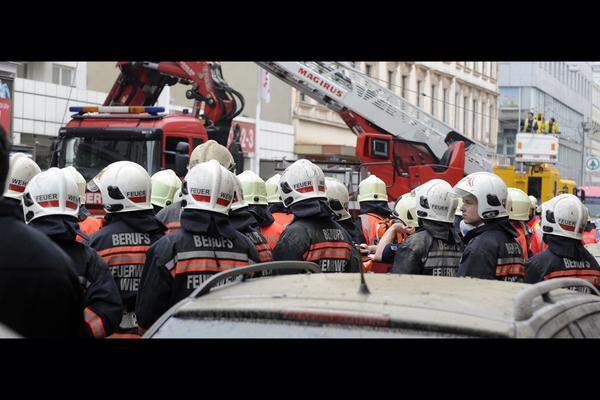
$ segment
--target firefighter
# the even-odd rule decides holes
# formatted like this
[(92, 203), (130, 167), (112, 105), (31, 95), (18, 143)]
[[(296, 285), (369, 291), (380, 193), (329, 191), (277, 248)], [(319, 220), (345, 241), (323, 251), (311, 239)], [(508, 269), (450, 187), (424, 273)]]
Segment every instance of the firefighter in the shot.
[[(0, 237), (0, 289), (1, 298), (0, 322), (24, 337), (76, 337), (80, 335), (83, 322), (82, 295), (72, 261), (62, 250), (45, 235), (24, 224), (22, 209), (16, 214), (14, 205), (0, 200), (0, 226), (2, 230)], [(9, 169), (9, 146), (4, 133), (0, 125), (0, 187), (4, 188)]]
[(330, 208), (333, 210), (337, 217), (336, 222), (346, 230), (353, 240), (355, 236), (355, 224), (351, 215), (349, 212), (349, 194), (348, 190), (344, 184), (335, 178), (325, 177), (326, 191), (326, 196), (327, 196)]
[(286, 169), (281, 177), (280, 186), (283, 202), (294, 213), (294, 219), (286, 228), (272, 253), (275, 261), (287, 260), (310, 261), (318, 264), (323, 272), (358, 272), (360, 263), (358, 251), (352, 246), (352, 238), (335, 220), (336, 216), (329, 206), (326, 195), (325, 178), (321, 168), (307, 160), (302, 159), (295, 162)]
[(538, 133), (544, 133), (544, 121), (543, 117), (541, 113), (538, 113), (534, 122), (533, 128), (534, 128), (533, 132)]
[[(192, 151), (188, 165), (188, 171), (196, 165), (212, 159), (216, 160), (227, 169), (230, 171), (235, 171), (235, 162), (229, 150), (225, 147), (213, 140), (208, 141), (199, 145)], [(167, 233), (173, 232), (180, 228), (180, 223), (179, 219), (182, 209), (182, 202), (176, 201), (166, 207), (157, 214), (157, 218), (168, 228)]]
[(464, 222), (475, 227), (464, 235), (463, 242), (466, 244), (458, 271), (458, 276), (474, 277), (484, 279), (493, 279), (522, 282), (524, 278), (524, 266), (523, 253), (521, 247), (516, 240), (518, 234), (508, 220), (508, 214), (506, 209), (507, 193), (506, 185), (497, 175), (487, 172), (476, 172), (465, 177), (458, 182), (452, 192), (463, 200), (463, 205), (461, 210)]
[(385, 182), (384, 182), (373, 174), (359, 183), (358, 200), (360, 207), (360, 211), (359, 218), (356, 219), (356, 242), (370, 246), (377, 245), (378, 241), (377, 234), (377, 225), (391, 215), (391, 211), (387, 203), (388, 199)]
[(89, 246), (96, 250), (108, 265), (120, 291), (123, 304), (123, 317), (114, 337), (133, 337), (137, 335), (137, 328), (135, 312), (135, 304), (147, 251), (151, 245), (163, 236), (166, 228), (155, 216), (151, 202), (151, 184), (150, 177), (144, 168), (137, 164), (129, 161), (120, 161), (109, 165), (93, 180), (100, 189), (104, 208), (107, 212), (104, 227), (93, 235)]
[(266, 181), (265, 182), (267, 194), (267, 201), (269, 205), (269, 210), (276, 222), (283, 226), (284, 228), (291, 222), (293, 215), (289, 209), (284, 206), (279, 191), (279, 185), (281, 174), (277, 173)]
[[(536, 283), (548, 279), (569, 277), (586, 279), (600, 290), (600, 267), (595, 258), (586, 250), (581, 241), (583, 231), (589, 215), (587, 209), (577, 197), (571, 194), (562, 194), (542, 204), (542, 225), (544, 242), (548, 245), (547, 249), (527, 260), (526, 277), (526, 283)], [(573, 287), (574, 290), (590, 293), (588, 288)]]
[[(78, 214), (79, 228), (89, 239), (96, 231), (102, 228), (104, 220), (101, 218), (97, 218), (92, 216), (85, 206), (86, 196), (85, 194), (86, 184), (85, 178), (72, 166), (67, 166), (61, 170), (74, 181), (78, 188), (80, 202)], [(78, 235), (76, 240), (81, 242), (85, 240), (82, 235)]]
[(285, 227), (275, 221), (269, 210), (267, 199), (267, 194), (265, 182), (260, 177), (250, 170), (247, 170), (237, 176), (242, 187), (244, 198), (248, 205), (248, 210), (256, 220), (259, 226), (260, 231), (267, 241), (271, 249), (274, 249)]
[(526, 261), (532, 254), (530, 249), (531, 245), (532, 232), (526, 224), (529, 218), (531, 207), (531, 202), (526, 193), (519, 189), (515, 188), (507, 188), (507, 206), (506, 206), (510, 222), (519, 235), (516, 240), (521, 246), (523, 253), (523, 257)]
[(533, 133), (534, 131), (533, 129), (535, 121), (533, 112), (528, 112), (527, 120), (526, 118), (524, 121), (523, 128), (523, 132), (529, 133)]
[(543, 234), (540, 222), (539, 210), (540, 210), (537, 199), (533, 196), (530, 195), (529, 198), (531, 202), (531, 206), (529, 214), (529, 219), (526, 224), (526, 225), (532, 234), (530, 242), (530, 246), (531, 256), (542, 252), (547, 246), (543, 241)]
[(445, 181), (438, 179), (432, 179), (414, 190), (416, 209), (416, 215), (420, 226), (415, 233), (409, 236), (399, 245), (395, 255), (391, 272), (398, 274), (411, 274), (441, 276), (456, 276), (464, 247), (453, 226), (457, 199), (452, 194), (452, 186)]
[(5, 206), (5, 210), (11, 210), (20, 221), (24, 221), (24, 217), (22, 212), (21, 201), (26, 186), (32, 178), (41, 172), (37, 163), (22, 153), (13, 153), (9, 159), (9, 170), (3, 197), (0, 201)]
[(257, 222), (252, 213), (249, 212), (249, 205), (244, 199), (242, 187), (238, 177), (234, 175), (234, 195), (229, 214), (229, 220), (234, 229), (248, 237), (255, 246), (258, 252), (260, 262), (267, 262), (272, 261), (272, 252), (267, 241), (261, 233)]
[(390, 269), (399, 245), (405, 240), (408, 235), (413, 234), (415, 229), (419, 226), (416, 211), (416, 199), (412, 193), (406, 193), (397, 199), (392, 215), (394, 223), (391, 227), (384, 232), (380, 239), (373, 259), (376, 262), (382, 262), (388, 264)]
[(182, 186), (183, 200), (182, 199), (181, 229), (162, 238), (149, 249), (136, 308), (141, 333), (147, 329), (166, 311), (173, 305), (190, 294), (205, 281), (215, 274), (229, 269), (246, 266), (261, 260), (253, 243), (243, 234), (235, 230), (228, 217), (234, 194), (234, 175), (214, 160), (193, 166), (187, 173)]
[(152, 189), (151, 192), (151, 201), (156, 215), (164, 208), (174, 202), (174, 197), (177, 191), (181, 186), (181, 181), (174, 171), (170, 169), (167, 169), (156, 172), (151, 178)]
[(77, 242), (76, 238), (80, 233), (78, 217), (80, 204), (80, 193), (76, 183), (68, 173), (57, 168), (50, 168), (31, 179), (23, 195), (23, 213), (28, 224), (49, 237), (55, 243), (71, 258), (84, 295), (83, 308), (84, 321), (83, 328), (83, 337), (103, 338), (113, 333), (114, 329), (118, 326), (122, 315), (122, 304), (119, 291), (105, 261), (99, 256), (97, 252), (85, 244)]
[(557, 134), (558, 132), (558, 126), (554, 118), (549, 118), (551, 119), (546, 120), (544, 127), (544, 132), (547, 133)]

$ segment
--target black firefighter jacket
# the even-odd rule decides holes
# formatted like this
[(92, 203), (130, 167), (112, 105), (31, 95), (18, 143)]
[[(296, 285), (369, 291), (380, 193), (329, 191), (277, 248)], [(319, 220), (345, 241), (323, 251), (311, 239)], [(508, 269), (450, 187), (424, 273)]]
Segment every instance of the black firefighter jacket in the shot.
[(111, 335), (119, 324), (122, 316), (122, 303), (119, 291), (105, 261), (99, 256), (97, 252), (85, 244), (79, 242), (75, 239), (80, 232), (77, 218), (57, 215), (53, 216), (42, 217), (31, 222), (30, 226), (45, 234), (64, 251), (68, 254), (72, 261), (84, 295), (84, 336), (90, 337), (101, 338)]
[(264, 236), (260, 233), (259, 226), (254, 216), (249, 211), (247, 207), (239, 209), (229, 212), (229, 220), (234, 229), (243, 234), (250, 239), (255, 246), (257, 251), (258, 251), (260, 262), (268, 262), (273, 260), (272, 252)]
[(360, 257), (358, 251), (352, 245), (353, 241), (349, 234), (334, 220), (335, 216), (325, 200), (309, 199), (295, 204), (290, 207), (294, 215), (293, 221), (287, 226), (273, 251), (273, 260), (278, 261), (290, 260), (299, 261), (310, 261), (316, 263), (321, 268), (322, 272), (359, 272)]
[(391, 272), (401, 274), (410, 274), (440, 276), (456, 276), (464, 247), (460, 238), (455, 232), (452, 224), (421, 219), (422, 226), (413, 234), (408, 236), (405, 241), (397, 245), (395, 256)]
[[(164, 225), (155, 218), (152, 210), (107, 214), (105, 218), (106, 222), (103, 228), (96, 232), (92, 237), (89, 244), (103, 259), (107, 264), (113, 276), (121, 295), (125, 314), (132, 313), (135, 309), (135, 304), (147, 252), (151, 245), (162, 237), (166, 229)], [(128, 324), (122, 324), (124, 328)]]
[[(547, 249), (527, 260), (526, 261), (525, 282), (533, 284), (545, 280), (556, 278), (578, 278), (586, 280), (593, 284), (596, 288), (600, 290), (600, 267), (596, 259), (585, 249), (580, 240), (544, 234), (543, 239), (548, 245)], [(587, 288), (583, 287), (573, 287), (571, 289), (586, 293), (592, 292)]]
[(22, 214), (16, 217), (14, 208), (0, 205), (0, 226), (2, 230), (0, 237), (0, 321), (11, 329), (26, 337), (73, 337), (80, 336), (83, 323), (83, 299), (77, 276), (69, 256), (45, 235), (23, 223)]
[(181, 229), (162, 238), (149, 249), (136, 306), (138, 325), (143, 330), (147, 329), (166, 311), (173, 305), (190, 294), (205, 281), (215, 274), (229, 269), (246, 266), (260, 261), (258, 253), (253, 243), (243, 234), (235, 230), (230, 224), (227, 216), (206, 211), (196, 210), (184, 210), (181, 215)]
[(463, 239), (466, 244), (459, 267), (458, 276), (471, 277), (483, 279), (494, 279), (515, 282), (524, 282), (525, 276), (525, 269), (522, 248), (516, 240), (518, 234), (506, 217), (486, 222), (482, 225), (468, 232)]

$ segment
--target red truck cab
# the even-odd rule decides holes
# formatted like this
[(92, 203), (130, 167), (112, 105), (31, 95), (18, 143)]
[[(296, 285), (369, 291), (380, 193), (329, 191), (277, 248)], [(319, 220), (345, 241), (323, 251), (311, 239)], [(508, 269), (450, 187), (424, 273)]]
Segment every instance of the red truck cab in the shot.
[[(136, 162), (145, 168), (150, 175), (162, 169), (173, 169), (181, 176), (185, 175), (190, 153), (195, 147), (208, 139), (207, 131), (202, 121), (186, 113), (164, 114), (143, 112), (122, 114), (116, 113), (83, 113), (75, 114), (67, 125), (60, 129), (51, 162), (52, 166), (60, 167), (73, 166), (81, 173), (88, 182), (105, 167), (113, 162), (125, 160)], [(86, 207), (94, 214), (102, 214), (100, 192), (87, 192), (86, 197)], [(147, 107), (156, 112), (157, 107)]]

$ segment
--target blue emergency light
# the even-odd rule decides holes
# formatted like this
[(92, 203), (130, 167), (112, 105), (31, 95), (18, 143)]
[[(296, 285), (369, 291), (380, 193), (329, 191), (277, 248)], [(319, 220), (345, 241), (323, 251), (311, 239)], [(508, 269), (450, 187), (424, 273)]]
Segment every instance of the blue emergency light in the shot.
[(87, 113), (125, 113), (129, 114), (146, 113), (153, 115), (166, 111), (164, 107), (156, 107), (134, 106), (73, 106), (68, 108), (70, 112), (75, 112), (80, 114)]

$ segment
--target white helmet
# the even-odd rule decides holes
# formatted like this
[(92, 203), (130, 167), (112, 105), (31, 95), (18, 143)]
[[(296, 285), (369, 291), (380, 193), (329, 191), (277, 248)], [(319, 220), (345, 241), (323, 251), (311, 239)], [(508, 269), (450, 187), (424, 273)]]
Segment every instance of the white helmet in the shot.
[(234, 175), (234, 191), (233, 198), (231, 206), (231, 211), (233, 211), (244, 208), (244, 207), (248, 207), (248, 204), (244, 198), (244, 194), (241, 183), (238, 176)]
[(80, 205), (85, 204), (86, 200), (86, 193), (85, 195), (86, 183), (85, 178), (72, 166), (62, 168), (62, 170), (65, 174), (73, 179), (77, 185), (79, 193), (80, 199)]
[(46, 171), (42, 172), (31, 179), (23, 195), (22, 207), (26, 222), (28, 223), (38, 218), (51, 215), (66, 215), (77, 217), (80, 203), (80, 194), (76, 182), (66, 173), (57, 168), (51, 168)]
[(130, 161), (120, 161), (109, 165), (98, 174), (94, 179), (94, 183), (99, 186), (105, 210), (110, 213), (138, 211), (141, 210), (153, 210), (150, 200), (151, 196), (151, 180), (149, 175), (145, 169), (140, 165)]
[(418, 218), (449, 223), (454, 222), (454, 216), (458, 201), (456, 197), (452, 195), (452, 186), (446, 181), (439, 179), (433, 179), (419, 186), (413, 190), (416, 203), (416, 213)]
[(541, 206), (538, 202), (537, 198), (531, 195), (530, 194), (529, 198), (531, 202), (531, 208), (534, 213), (536, 212), (539, 213), (541, 212)]
[(41, 172), (41, 170), (35, 161), (34, 161), (22, 153), (13, 153), (9, 159), (9, 171), (6, 179), (6, 183), (4, 193), (4, 197), (20, 200), (29, 181), (35, 176)]
[(279, 189), (279, 185), (281, 177), (281, 174), (277, 173), (266, 181), (265, 182), (267, 194), (267, 201), (269, 204), (274, 203), (278, 203), (282, 202), (282, 198)]
[(512, 188), (507, 188), (508, 197), (507, 195), (507, 204), (506, 206), (509, 217), (509, 219), (519, 221), (529, 221), (529, 213), (531, 209), (531, 202), (527, 194), (523, 191), (517, 188)]
[(182, 198), (181, 187), (177, 189), (173, 197), (173, 202), (176, 202), (181, 201)]
[(192, 151), (188, 165), (188, 171), (196, 165), (211, 160), (216, 160), (224, 167), (230, 171), (235, 171), (235, 162), (232, 155), (226, 147), (213, 140), (208, 140), (208, 141), (199, 145)]
[(458, 201), (457, 206), (455, 213), (455, 216), (462, 216), (462, 212), (461, 209), (463, 202), (462, 197), (458, 197)]
[(155, 205), (163, 208), (170, 204), (174, 201), (174, 196), (176, 192), (181, 186), (181, 181), (174, 171), (170, 169), (166, 169), (155, 173), (151, 178), (151, 183), (152, 187), (151, 194), (151, 203)]
[(582, 239), (584, 229), (587, 223), (589, 217), (589, 213), (587, 209), (582, 203), (580, 199), (574, 195), (570, 194), (561, 194), (542, 204), (542, 229), (545, 234), (560, 236), (580, 240)]
[(267, 205), (267, 191), (265, 183), (259, 176), (252, 171), (246, 170), (237, 176), (241, 185), (245, 201), (251, 205)]
[(325, 178), (326, 188), (326, 195), (329, 201), (330, 208), (333, 210), (338, 217), (338, 221), (349, 219), (351, 216), (348, 210), (349, 200), (349, 194), (348, 190), (344, 184), (335, 178), (327, 177)]
[(234, 190), (234, 174), (230, 172), (215, 160), (210, 160), (206, 162), (198, 164), (188, 171), (182, 186), (182, 192), (184, 199), (183, 208), (210, 211), (228, 215), (233, 200)]
[(394, 207), (394, 215), (401, 220), (404, 225), (408, 227), (418, 227), (418, 223), (416, 207), (416, 198), (410, 193), (406, 193), (401, 196), (397, 201)]
[(506, 208), (507, 194), (507, 187), (500, 177), (492, 173), (486, 172), (477, 172), (468, 175), (459, 181), (453, 188), (453, 192), (456, 196), (461, 197), (472, 195), (477, 198), (478, 204), (478, 214), (481, 219), (486, 220), (504, 217), (508, 215)]
[(326, 193), (325, 178), (323, 172), (320, 167), (305, 159), (301, 159), (288, 166), (282, 175), (280, 182), (280, 187), (282, 198), (284, 205), (288, 207), (297, 202), (313, 198), (327, 198)]
[(358, 190), (358, 197), (357, 199), (359, 203), (365, 201), (388, 201), (387, 191), (385, 182), (374, 175), (370, 175), (370, 176), (360, 182)]

